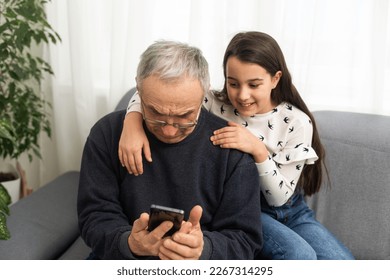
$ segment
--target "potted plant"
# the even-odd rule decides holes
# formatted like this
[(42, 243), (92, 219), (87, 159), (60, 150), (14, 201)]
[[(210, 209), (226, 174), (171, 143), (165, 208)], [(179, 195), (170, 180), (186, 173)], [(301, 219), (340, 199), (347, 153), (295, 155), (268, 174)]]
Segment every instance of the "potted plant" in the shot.
[[(27, 154), (30, 162), (34, 156), (41, 157), (39, 148), (39, 135), (42, 131), (50, 137), (51, 133), (48, 111), (48, 104), (41, 92), (40, 85), (45, 73), (53, 74), (50, 65), (38, 55), (34, 54), (33, 48), (50, 42), (55, 44), (60, 41), (60, 37), (47, 22), (44, 6), (48, 1), (44, 0), (0, 0), (0, 158), (17, 160), (21, 154)], [(11, 237), (6, 225), (6, 218), (9, 214), (10, 196), (0, 181), (0, 239), (7, 239)]]

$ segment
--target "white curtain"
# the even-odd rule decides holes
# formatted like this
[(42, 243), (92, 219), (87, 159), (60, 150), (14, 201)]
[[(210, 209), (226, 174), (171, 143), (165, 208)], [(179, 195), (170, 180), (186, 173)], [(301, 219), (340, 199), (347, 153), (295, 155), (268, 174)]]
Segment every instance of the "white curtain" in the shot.
[(47, 82), (46, 91), (52, 97), (53, 136), (51, 140), (43, 139), (42, 146), (43, 160), (35, 163), (32, 182), (36, 182), (35, 188), (68, 170), (78, 170), (84, 143), (91, 127), (99, 118), (112, 110), (125, 92), (135, 85), (134, 78), (140, 54), (155, 40), (168, 39), (187, 42), (202, 49), (209, 64), (213, 88), (221, 88), (223, 83), (222, 60), (225, 48), (234, 34), (241, 31), (254, 30), (266, 32), (276, 39), (283, 50), (295, 84), (311, 110), (341, 110), (390, 115), (390, 3), (386, 0), (225, 0), (52, 0), (47, 7), (49, 21), (62, 38), (62, 43), (49, 47), (48, 57), (56, 75)]

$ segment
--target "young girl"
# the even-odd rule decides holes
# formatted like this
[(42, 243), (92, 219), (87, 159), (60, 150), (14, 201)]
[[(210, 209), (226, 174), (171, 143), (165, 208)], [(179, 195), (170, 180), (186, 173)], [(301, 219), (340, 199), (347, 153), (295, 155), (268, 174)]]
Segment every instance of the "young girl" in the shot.
[[(260, 178), (263, 234), (264, 242), (261, 258), (272, 259), (353, 259), (352, 253), (342, 244), (323, 226), (314, 218), (314, 212), (305, 204), (304, 195), (311, 195), (319, 191), (323, 177), (324, 153), (313, 117), (294, 86), (282, 52), (276, 41), (268, 35), (260, 32), (246, 32), (237, 34), (230, 42), (225, 53), (223, 64), (225, 83), (222, 92), (212, 92), (206, 95), (203, 105), (206, 109), (228, 121), (228, 126), (215, 131), (209, 140), (222, 148), (234, 148), (252, 155), (256, 163)], [(148, 162), (152, 160), (147, 140), (141, 128), (142, 118), (139, 114), (127, 114), (119, 146), (119, 158), (128, 171), (136, 175), (142, 174), (142, 149)], [(139, 104), (139, 98), (136, 94), (129, 103), (128, 111), (142, 111), (133, 104)]]

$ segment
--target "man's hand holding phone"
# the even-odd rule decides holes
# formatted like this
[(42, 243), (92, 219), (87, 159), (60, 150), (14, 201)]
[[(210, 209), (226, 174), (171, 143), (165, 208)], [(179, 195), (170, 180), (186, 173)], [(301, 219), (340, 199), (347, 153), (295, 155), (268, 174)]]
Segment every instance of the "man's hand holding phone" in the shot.
[(166, 221), (159, 225), (156, 229), (151, 232), (147, 230), (149, 219), (149, 213), (142, 213), (138, 219), (134, 221), (131, 233), (128, 239), (128, 243), (129, 247), (133, 254), (140, 256), (158, 256), (159, 252), (159, 248), (163, 240), (164, 236), (172, 227), (173, 223), (169, 221)]
[(202, 214), (202, 209), (199, 205), (192, 208), (189, 217), (189, 221), (181, 223), (181, 228), (172, 236), (164, 237), (172, 228), (174, 224), (170, 221), (165, 221), (163, 222), (151, 231), (148, 231), (148, 227), (150, 216), (146, 213), (142, 213), (139, 219), (134, 221), (132, 231), (128, 239), (128, 244), (133, 254), (140, 256), (158, 256), (162, 259), (198, 259), (202, 253), (203, 247), (203, 234), (201, 230), (200, 221)]
[(201, 229), (200, 221), (202, 214), (202, 208), (197, 204), (190, 212), (189, 219), (187, 222), (183, 222), (179, 231), (176, 232), (171, 238), (163, 240), (162, 244), (160, 247), (159, 257), (163, 260), (171, 260), (192, 259), (194, 260), (199, 259), (202, 253), (204, 244), (203, 237), (203, 233)]

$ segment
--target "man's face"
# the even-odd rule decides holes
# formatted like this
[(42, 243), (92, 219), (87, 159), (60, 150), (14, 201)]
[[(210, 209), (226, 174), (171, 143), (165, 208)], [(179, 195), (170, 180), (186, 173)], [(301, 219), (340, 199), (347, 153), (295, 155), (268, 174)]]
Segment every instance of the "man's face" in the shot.
[(141, 89), (139, 88), (143, 113), (147, 128), (161, 141), (167, 143), (177, 143), (181, 141), (194, 130), (199, 113), (203, 98), (203, 93), (201, 85), (198, 80), (184, 77), (174, 81), (162, 81), (156, 75), (152, 75), (143, 80)]

